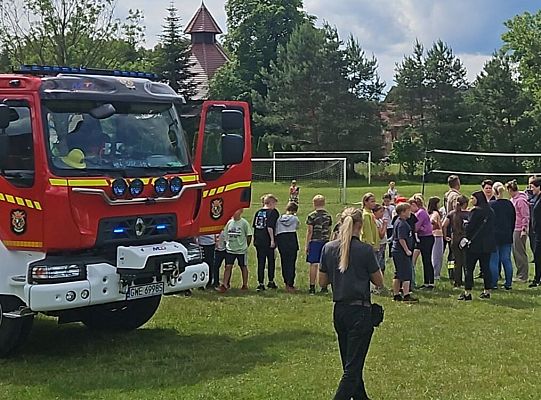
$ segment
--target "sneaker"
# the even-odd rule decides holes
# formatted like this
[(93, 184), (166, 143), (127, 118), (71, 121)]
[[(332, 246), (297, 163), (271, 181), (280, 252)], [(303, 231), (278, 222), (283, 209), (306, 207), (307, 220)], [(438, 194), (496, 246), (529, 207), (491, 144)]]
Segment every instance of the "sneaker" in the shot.
[(267, 288), (272, 289), (276, 289), (279, 287), (272, 281), (270, 281), (267, 286)]
[(242, 291), (248, 291), (249, 289), (247, 285), (243, 285), (240, 289)]
[(512, 290), (512, 287), (510, 286), (504, 286), (504, 288), (507, 292), (508, 291)]
[(297, 291), (297, 289), (293, 286), (286, 286), (286, 291), (289, 293), (296, 293)]
[(527, 279), (515, 278), (513, 278), (513, 282), (520, 283), (527, 283)]
[(222, 293), (226, 293), (228, 289), (226, 286), (222, 285), (221, 285), (215, 289), (217, 292)]
[(410, 295), (412, 294), (408, 294), (404, 296), (402, 301), (406, 303), (417, 303), (420, 301), (412, 296)]
[(329, 292), (327, 287), (323, 287), (322, 289), (321, 287), (320, 293), (323, 294), (328, 294)]
[(489, 292), (482, 292), (480, 296), (481, 299), (490, 299), (491, 295)]
[(527, 286), (530, 288), (534, 288), (539, 286), (539, 283), (535, 281), (533, 281)]
[(393, 296), (393, 301), (400, 302), (403, 300), (402, 296), (399, 294)]
[(315, 293), (315, 288), (310, 288), (309, 290), (309, 294), (311, 295), (315, 295), (316, 291)]
[(471, 294), (467, 294), (467, 295), (463, 293), (464, 294), (461, 294), (458, 298), (459, 301), (472, 301), (472, 296)]
[(265, 285), (261, 283), (257, 286), (256, 291), (259, 292), (265, 291)]
[(189, 297), (192, 296), (192, 291), (190, 290), (185, 290), (183, 293), (185, 297)]

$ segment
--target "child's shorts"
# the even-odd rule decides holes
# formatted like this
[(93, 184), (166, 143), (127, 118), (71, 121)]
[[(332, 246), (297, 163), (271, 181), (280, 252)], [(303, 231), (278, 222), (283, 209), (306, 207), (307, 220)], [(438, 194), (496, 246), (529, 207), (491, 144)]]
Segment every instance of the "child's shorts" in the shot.
[(309, 244), (309, 248), (307, 257), (306, 261), (311, 264), (315, 264), (320, 263), (321, 256), (322, 250), (324, 246), (327, 242), (323, 241), (311, 241)]
[(413, 270), (412, 258), (407, 256), (403, 253), (393, 252), (392, 255), (393, 261), (395, 268), (395, 276), (394, 278), (399, 280), (403, 282), (412, 280), (412, 268)]
[(246, 267), (247, 265), (247, 259), (246, 254), (234, 254), (227, 252), (225, 256), (226, 264), (227, 265), (234, 265), (236, 260), (237, 261), (239, 266), (242, 267)]

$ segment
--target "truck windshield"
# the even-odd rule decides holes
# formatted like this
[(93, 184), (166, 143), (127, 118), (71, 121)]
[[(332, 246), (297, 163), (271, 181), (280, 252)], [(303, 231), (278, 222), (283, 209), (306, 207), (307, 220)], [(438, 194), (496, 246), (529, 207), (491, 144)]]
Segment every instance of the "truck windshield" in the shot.
[(190, 164), (184, 135), (178, 115), (173, 104), (136, 103), (113, 102), (115, 113), (107, 118), (97, 119), (93, 111), (105, 103), (85, 101), (47, 100), (43, 102), (47, 140), (51, 165), (57, 174), (95, 174), (101, 172), (109, 172), (135, 170), (139, 174), (155, 174), (157, 168), (159, 173), (178, 173), (190, 168)]

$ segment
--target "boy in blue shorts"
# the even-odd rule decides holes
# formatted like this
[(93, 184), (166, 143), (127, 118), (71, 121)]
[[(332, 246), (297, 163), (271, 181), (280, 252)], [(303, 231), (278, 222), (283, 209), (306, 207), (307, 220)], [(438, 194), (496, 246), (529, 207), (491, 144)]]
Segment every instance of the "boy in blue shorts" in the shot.
[[(394, 301), (415, 302), (419, 301), (410, 295), (410, 286), (412, 278), (412, 258), (414, 243), (413, 232), (408, 220), (411, 215), (411, 206), (407, 203), (401, 203), (396, 208), (397, 218), (394, 224), (393, 240), (392, 247), (392, 256), (395, 269), (395, 274), (393, 282)], [(403, 295), (399, 294), (402, 289)]]
[[(325, 197), (321, 195), (316, 195), (313, 199), (314, 210), (308, 215), (307, 219), (308, 231), (307, 230), (306, 247), (307, 261), (310, 265), (310, 285), (309, 294), (315, 294), (315, 285), (318, 272), (322, 249), (325, 244), (329, 241), (331, 232), (332, 218), (330, 214), (325, 209)], [(322, 287), (320, 292), (325, 293), (329, 290), (325, 287)]]

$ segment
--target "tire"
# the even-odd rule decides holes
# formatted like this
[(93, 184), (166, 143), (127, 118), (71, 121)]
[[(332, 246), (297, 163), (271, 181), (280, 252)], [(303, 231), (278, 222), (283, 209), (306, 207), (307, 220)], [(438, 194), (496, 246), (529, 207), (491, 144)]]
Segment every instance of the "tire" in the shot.
[(159, 306), (161, 299), (161, 295), (152, 297), (135, 300), (109, 304), (102, 306), (94, 307), (85, 311), (82, 320), (83, 324), (92, 330), (109, 331), (127, 331), (134, 330), (145, 324), (155, 313)]
[(33, 323), (33, 316), (29, 316), (22, 318), (13, 319), (3, 317), (2, 313), (7, 312), (14, 311), (25, 305), (22, 301), (15, 297), (11, 296), (0, 296), (0, 357), (3, 358), (10, 356), (22, 346), (26, 340), (31, 330)]

